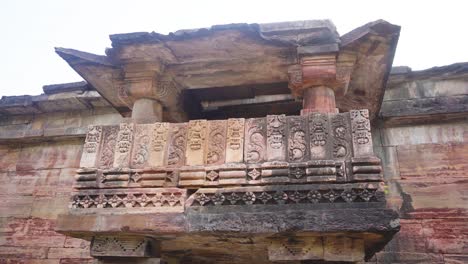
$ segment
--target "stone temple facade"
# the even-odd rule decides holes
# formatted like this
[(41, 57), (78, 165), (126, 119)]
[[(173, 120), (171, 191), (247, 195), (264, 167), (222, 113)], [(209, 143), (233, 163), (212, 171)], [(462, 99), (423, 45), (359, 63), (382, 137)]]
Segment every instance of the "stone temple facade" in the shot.
[(381, 20), (369, 23), (341, 36), (328, 19), (264, 24), (235, 24), (179, 31), (166, 35), (145, 32), (111, 35), (112, 45), (103, 56), (57, 47), (56, 52), (86, 81), (44, 86), (42, 95), (1, 97), (0, 104), (0, 263), (70, 264), (81, 263), (468, 263), (468, 62), (418, 71), (405, 67), (391, 67), (401, 28)]

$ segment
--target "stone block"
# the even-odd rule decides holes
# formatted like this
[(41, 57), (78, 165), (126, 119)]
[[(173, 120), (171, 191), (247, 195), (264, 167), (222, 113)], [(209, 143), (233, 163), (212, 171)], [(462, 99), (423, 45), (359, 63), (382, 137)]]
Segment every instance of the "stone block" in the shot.
[(29, 217), (31, 213), (34, 198), (31, 196), (22, 196), (0, 195), (0, 215), (3, 217)]
[(17, 163), (20, 151), (20, 148), (5, 146), (1, 146), (0, 149), (0, 172), (4, 172), (13, 171), (16, 169), (16, 163)]
[(287, 151), (287, 121), (285, 115), (270, 115), (266, 117), (267, 125), (267, 143), (266, 147), (267, 151), (267, 161), (284, 161), (288, 158), (286, 157)]
[(94, 257), (133, 257), (131, 258), (140, 257), (156, 257), (160, 256), (160, 244), (154, 240), (150, 238), (143, 237), (123, 236), (100, 236), (102, 235), (93, 237), (91, 244), (91, 249), (90, 254)]
[(462, 144), (424, 144), (420, 145), (398, 146), (397, 151), (400, 168), (400, 174), (402, 178), (429, 177), (437, 178), (458, 177), (465, 177), (465, 173), (468, 168), (468, 144), (464, 143)]
[(14, 258), (27, 259), (42, 259), (46, 258), (48, 248), (42, 247), (22, 247), (4, 246), (0, 246), (0, 259)]
[(150, 154), (148, 165), (152, 167), (163, 166), (164, 164), (164, 158), (168, 150), (169, 128), (169, 123), (156, 123), (152, 125), (151, 139)]
[(28, 146), (21, 149), (16, 167), (16, 171), (26, 171), (47, 169), (60, 168), (78, 168), (81, 154), (82, 144), (82, 140), (65, 140), (59, 142), (37, 143), (33, 143)]
[(288, 261), (311, 260), (319, 260), (323, 259), (324, 255), (324, 251), (322, 239), (321, 237), (293, 237), (289, 238), (272, 240), (268, 248), (268, 257), (270, 261)]
[(52, 247), (51, 249), (50, 247), (47, 256), (48, 259), (53, 259), (72, 258), (90, 258), (90, 253), (89, 249), (84, 248), (70, 248), (56, 247)]
[(335, 237), (331, 236), (326, 236), (324, 239), (324, 250), (323, 252), (325, 261), (340, 261), (355, 262), (364, 261), (365, 252), (364, 249), (364, 239), (355, 238), (340, 236)]
[(89, 248), (90, 246), (90, 241), (82, 239), (76, 238), (71, 237), (67, 236), (64, 243), (64, 247), (67, 248)]
[(35, 197), (32, 205), (31, 214), (32, 217), (35, 217), (47, 219), (57, 219), (57, 215), (65, 213), (68, 211), (69, 197), (68, 195), (65, 196), (53, 196)]
[(206, 120), (193, 120), (188, 123), (187, 142), (187, 147), (185, 155), (186, 159), (186, 165), (196, 166), (197, 165), (204, 165), (204, 156), (206, 151), (207, 131), (208, 124)]
[(465, 121), (460, 123), (449, 123), (406, 126), (389, 127), (381, 130), (382, 142), (383, 146), (402, 146), (422, 144), (440, 144), (452, 142), (466, 142), (466, 136), (465, 134), (468, 129), (468, 125)]

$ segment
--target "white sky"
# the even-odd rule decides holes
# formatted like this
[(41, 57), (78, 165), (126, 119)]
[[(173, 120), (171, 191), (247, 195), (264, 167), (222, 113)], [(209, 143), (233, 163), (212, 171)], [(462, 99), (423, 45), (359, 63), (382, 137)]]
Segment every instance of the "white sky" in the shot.
[(326, 0), (314, 1), (274, 0), (256, 1), (252, 0), (208, 1), (202, 0), (184, 1), (174, 0), (152, 1), (136, 0), (132, 1), (108, 0), (1, 0), (0, 9), (0, 52), (2, 60), (0, 64), (0, 95), (41, 94), (43, 85), (77, 81), (82, 79), (54, 51), (54, 47), (71, 48), (103, 55), (106, 47), (110, 47), (109, 34), (143, 31), (154, 31), (165, 34), (180, 29), (205, 27), (217, 24), (238, 23), (260, 23), (329, 18), (334, 22), (341, 35), (368, 22), (380, 19), (402, 26), (400, 38), (393, 66), (406, 65), (416, 70), (468, 61), (468, 1), (415, 1), (405, 0), (369, 1), (349, 0), (338, 1)]

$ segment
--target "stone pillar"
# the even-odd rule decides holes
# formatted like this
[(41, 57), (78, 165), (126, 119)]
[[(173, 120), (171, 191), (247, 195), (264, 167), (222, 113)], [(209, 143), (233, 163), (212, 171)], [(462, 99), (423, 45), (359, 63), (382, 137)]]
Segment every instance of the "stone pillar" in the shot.
[(306, 115), (313, 112), (324, 113), (336, 113), (339, 111), (336, 107), (335, 98), (335, 94), (334, 90), (328, 87), (324, 86), (316, 86), (318, 87), (313, 87), (305, 89), (303, 96), (303, 108), (301, 111), (301, 115)]
[(146, 98), (140, 98), (135, 101), (133, 106), (132, 115), (132, 119), (137, 123), (142, 124), (149, 123), (162, 122), (163, 118), (163, 109), (162, 105), (158, 100)]
[(338, 80), (337, 71), (337, 55), (333, 53), (327, 54), (319, 54), (315, 55), (305, 54), (300, 59), (300, 63), (295, 65), (291, 66), (288, 72), (289, 76), (289, 87), (292, 91), (292, 94), (303, 101), (303, 108), (301, 111), (301, 115), (306, 115), (310, 113), (338, 113), (335, 100), (335, 92), (341, 89), (341, 84)]

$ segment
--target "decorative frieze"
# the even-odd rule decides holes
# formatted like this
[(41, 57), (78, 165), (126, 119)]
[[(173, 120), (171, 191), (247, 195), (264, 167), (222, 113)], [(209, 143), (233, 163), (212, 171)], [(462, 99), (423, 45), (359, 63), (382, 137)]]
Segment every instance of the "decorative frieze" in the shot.
[(130, 161), (130, 157), (133, 140), (134, 124), (130, 123), (121, 123), (119, 133), (118, 131), (117, 141), (115, 146), (115, 150), (113, 167), (120, 168), (128, 168)]
[(169, 123), (156, 123), (151, 126), (152, 132), (150, 136), (151, 140), (150, 149), (150, 155), (148, 165), (153, 167), (162, 166), (164, 165), (164, 157), (167, 150), (168, 141), (169, 135)]
[(102, 126), (97, 126), (89, 125), (88, 130), (83, 148), (82, 157), (81, 155), (80, 167), (85, 168), (89, 168), (96, 167), (97, 159), (98, 155), (98, 151), (100, 147), (102, 135)]
[(143, 189), (129, 189), (125, 190), (119, 189), (105, 189), (97, 193), (91, 190), (83, 190), (73, 195), (70, 208), (74, 210), (83, 211), (94, 209), (111, 210), (120, 208), (133, 209), (135, 210), (147, 208), (177, 208), (175, 207), (183, 208), (186, 196), (186, 189), (170, 188), (160, 188), (156, 189), (148, 188)]
[(227, 124), (226, 120), (218, 120), (214, 121), (208, 121), (208, 135), (205, 154), (205, 164), (210, 165), (217, 165), (225, 163), (226, 143), (226, 124)]
[(309, 140), (308, 126), (307, 117), (301, 116), (289, 116), (288, 119), (288, 158), (289, 162), (300, 162), (307, 161), (310, 157), (308, 144)]
[(188, 123), (187, 145), (186, 152), (186, 165), (204, 165), (204, 157), (206, 140), (207, 132), (207, 120), (193, 120)]
[(208, 188), (200, 189), (188, 198), (186, 204), (188, 206), (213, 206), (236, 205), (270, 205), (293, 204), (312, 204), (335, 203), (362, 203), (385, 202), (385, 197), (383, 192), (378, 185), (370, 184), (345, 184), (341, 185), (293, 185), (254, 187), (222, 188), (224, 189)]
[(287, 131), (286, 116), (284, 115), (270, 115), (266, 117), (267, 121), (267, 161), (282, 161), (286, 160), (287, 136), (286, 129)]
[(170, 124), (170, 134), (169, 139), (170, 137), (169, 143), (166, 160), (165, 164), (169, 166), (183, 166), (185, 163), (185, 154), (187, 138), (187, 123), (176, 123), (174, 124)]
[(266, 122), (265, 118), (252, 118), (246, 120), (245, 127), (245, 136), (244, 161), (247, 163), (259, 163), (264, 161), (266, 156)]
[(367, 109), (363, 109), (361, 110), (351, 110), (350, 112), (352, 133), (352, 139), (353, 145), (354, 157), (364, 157), (373, 155), (373, 148), (372, 143), (371, 130), (369, 118), (369, 113)]
[(243, 161), (244, 147), (244, 129), (245, 119), (241, 118), (237, 118), (233, 119), (227, 119), (227, 128), (226, 151), (226, 163), (235, 163)]

